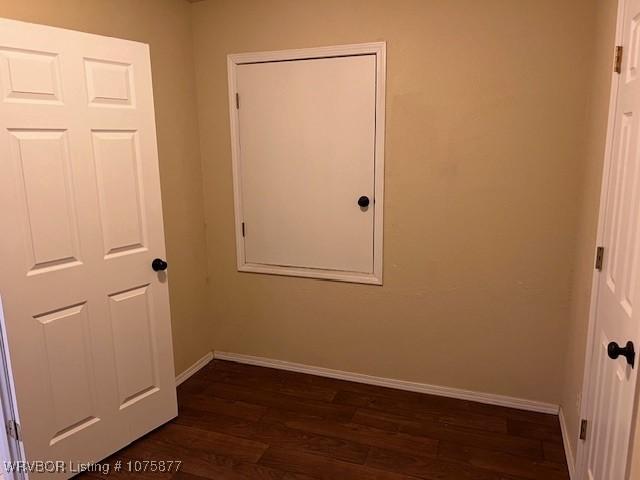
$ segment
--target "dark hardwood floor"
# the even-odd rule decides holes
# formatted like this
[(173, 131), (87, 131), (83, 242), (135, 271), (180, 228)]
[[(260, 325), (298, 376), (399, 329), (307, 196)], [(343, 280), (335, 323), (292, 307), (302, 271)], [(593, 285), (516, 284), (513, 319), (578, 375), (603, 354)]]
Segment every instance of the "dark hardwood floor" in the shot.
[[(119, 460), (125, 463), (130, 460), (182, 460), (178, 473), (131, 473), (124, 470), (109, 477), (185, 480), (219, 479), (286, 480), (401, 480), (418, 479), (441, 480), (543, 480), (569, 479), (558, 418), (554, 416), (355, 383), (216, 360), (178, 388), (179, 416), (116, 454), (108, 460), (112, 466)], [(84, 478), (106, 478), (95, 473), (85, 474)]]

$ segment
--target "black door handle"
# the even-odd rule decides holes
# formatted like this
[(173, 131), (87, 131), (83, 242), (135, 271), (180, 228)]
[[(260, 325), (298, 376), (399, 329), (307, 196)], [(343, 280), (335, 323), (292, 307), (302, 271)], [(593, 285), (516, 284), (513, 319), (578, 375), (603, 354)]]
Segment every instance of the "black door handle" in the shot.
[(360, 196), (357, 202), (360, 207), (365, 208), (369, 206), (370, 202), (369, 198), (366, 196)]
[(151, 266), (153, 270), (157, 272), (166, 270), (168, 266), (167, 262), (159, 258), (155, 258), (152, 262)]
[(607, 352), (609, 357), (612, 359), (616, 359), (621, 355), (625, 357), (629, 365), (633, 368), (635, 361), (635, 351), (633, 342), (628, 341), (625, 347), (620, 347), (616, 342), (612, 342), (608, 344)]

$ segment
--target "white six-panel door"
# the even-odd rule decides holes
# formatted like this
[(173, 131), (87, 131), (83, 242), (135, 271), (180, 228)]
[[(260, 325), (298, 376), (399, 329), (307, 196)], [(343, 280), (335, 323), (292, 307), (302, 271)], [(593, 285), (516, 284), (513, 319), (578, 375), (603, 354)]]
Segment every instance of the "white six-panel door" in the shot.
[(175, 390), (166, 271), (157, 273), (150, 268), (153, 258), (165, 256), (149, 52), (145, 44), (0, 19), (0, 258), (0, 292), (24, 448), (28, 460), (58, 459), (80, 462), (99, 460), (176, 415)]
[(638, 368), (638, 358), (633, 367), (623, 355), (611, 359), (608, 350), (613, 341), (622, 348), (631, 340), (637, 350), (640, 345), (640, 284), (637, 279), (640, 268), (639, 243), (640, 209), (640, 0), (627, 0), (624, 7), (622, 37), (625, 50), (619, 80), (617, 101), (615, 105), (613, 139), (605, 203), (602, 242), (604, 249), (604, 260), (598, 280), (596, 313), (589, 396), (592, 400), (588, 414), (589, 426), (584, 447), (586, 454), (586, 480), (625, 480)]

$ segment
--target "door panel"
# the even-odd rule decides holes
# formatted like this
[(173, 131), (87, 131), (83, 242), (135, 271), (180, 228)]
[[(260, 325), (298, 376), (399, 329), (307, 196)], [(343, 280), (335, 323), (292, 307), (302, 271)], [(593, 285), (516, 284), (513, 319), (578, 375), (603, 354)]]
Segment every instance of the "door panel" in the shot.
[(127, 63), (113, 62), (95, 59), (85, 59), (85, 68), (89, 106), (134, 106), (133, 100), (132, 65)]
[[(112, 327), (114, 332), (116, 362), (117, 362), (120, 402), (120, 409), (125, 408), (158, 389), (156, 367), (151, 339), (153, 333), (150, 327), (152, 299), (149, 292), (150, 286), (146, 285), (110, 296), (110, 310)], [(129, 365), (136, 365), (137, 369), (131, 369)]]
[(4, 87), (4, 101), (27, 102), (31, 101), (60, 103), (62, 99), (60, 84), (60, 74), (58, 56), (51, 52), (27, 50), (15, 48), (0, 48), (0, 78)]
[(99, 461), (177, 414), (166, 273), (158, 274), (151, 269), (151, 260), (165, 254), (148, 46), (138, 43), (0, 19), (0, 201), (1, 224), (17, 226), (0, 236), (0, 252), (4, 263), (0, 279), (0, 291), (18, 410), (27, 460)]
[(136, 138), (136, 132), (130, 131), (92, 131), (99, 198), (106, 257), (137, 252), (145, 247), (145, 235), (144, 214), (142, 210), (142, 188), (139, 177), (139, 151)]
[(9, 130), (12, 157), (22, 199), (21, 205), (26, 240), (28, 244), (26, 251), (28, 257), (28, 275), (47, 272), (53, 269), (64, 268), (76, 265), (80, 262), (78, 233), (75, 209), (75, 192), (72, 184), (67, 132), (62, 130), (16, 130)]
[(88, 306), (84, 303), (37, 316), (33, 319), (42, 325), (42, 350), (47, 353), (45, 358), (49, 371), (52, 404), (54, 416), (49, 417), (52, 426), (50, 440), (51, 445), (56, 443), (75, 431), (84, 428), (100, 420), (96, 415), (96, 393), (90, 339), (91, 334), (88, 319)]
[[(243, 217), (245, 224), (245, 257), (246, 263), (323, 269), (367, 273), (373, 273), (374, 168), (376, 97), (376, 55), (353, 56), (245, 64), (237, 67), (237, 89), (240, 97), (239, 124)], [(372, 202), (368, 209), (361, 209), (356, 202), (360, 196), (368, 196)]]

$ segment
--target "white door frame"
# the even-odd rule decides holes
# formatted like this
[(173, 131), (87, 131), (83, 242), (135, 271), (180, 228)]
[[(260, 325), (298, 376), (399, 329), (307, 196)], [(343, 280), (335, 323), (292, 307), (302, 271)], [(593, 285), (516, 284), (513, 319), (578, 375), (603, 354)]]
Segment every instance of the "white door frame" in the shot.
[[(611, 171), (616, 109), (620, 75), (614, 72), (612, 63), (611, 74), (611, 85), (606, 138), (598, 218), (596, 242), (595, 246), (604, 244), (604, 228), (606, 208), (606, 201), (608, 197), (610, 171)], [(596, 325), (596, 319), (600, 272), (594, 268), (592, 276), (592, 283), (590, 299), (589, 317), (582, 391), (580, 409), (580, 419), (587, 419), (592, 408), (594, 399), (590, 397), (593, 368), (593, 355)], [(586, 442), (578, 439), (577, 456), (575, 470), (575, 479), (581, 479), (586, 478), (587, 456)], [(615, 45), (623, 45), (623, 23), (626, 0), (618, 0), (615, 40)], [(612, 60), (614, 52), (610, 53)], [(627, 463), (627, 476), (629, 466)], [(638, 395), (636, 394), (636, 405)]]
[(0, 463), (0, 480), (21, 480), (26, 478), (24, 474), (16, 472), (12, 473), (6, 471), (6, 462), (10, 462), (15, 465), (25, 459), (22, 442), (17, 438), (13, 438), (9, 435), (7, 427), (10, 420), (19, 425), (15, 406), (16, 402), (12, 379), (10, 359), (8, 353), (8, 347), (6, 343), (6, 335), (2, 301), (0, 296), (0, 421), (2, 425), (2, 429), (0, 429)]
[[(233, 176), (237, 271), (315, 278), (348, 282), (382, 285), (383, 255), (384, 163), (385, 129), (386, 42), (368, 43), (262, 52), (235, 54), (228, 55), (227, 59), (231, 144)], [(241, 163), (238, 110), (236, 106), (236, 68), (240, 64), (347, 56), (356, 55), (376, 55), (376, 104), (374, 166), (374, 199), (377, 206), (374, 210), (374, 266), (372, 274), (331, 270), (256, 264), (245, 262), (243, 234), (243, 214), (241, 184)]]

